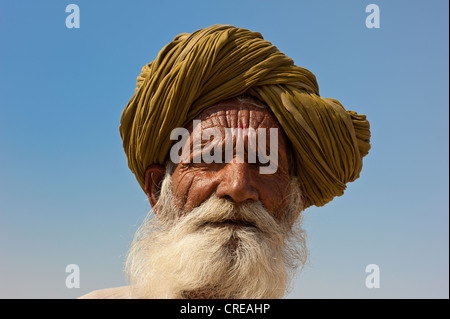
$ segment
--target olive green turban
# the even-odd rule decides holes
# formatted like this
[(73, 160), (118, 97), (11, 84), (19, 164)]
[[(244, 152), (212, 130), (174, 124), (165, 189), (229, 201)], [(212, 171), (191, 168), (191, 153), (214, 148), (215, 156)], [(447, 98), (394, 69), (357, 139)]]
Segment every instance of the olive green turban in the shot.
[(370, 135), (369, 124), (365, 116), (346, 110), (337, 100), (320, 97), (316, 78), (309, 70), (293, 65), (293, 60), (282, 53), (258, 33), (228, 25), (215, 25), (189, 34), (180, 34), (160, 51), (156, 59), (142, 68), (134, 95), (125, 108), (121, 116), (120, 131), (129, 166), (144, 190), (146, 168), (152, 164), (164, 164), (171, 148), (170, 132), (177, 127), (184, 127), (205, 109), (220, 101), (246, 93), (264, 102), (273, 112), (292, 144), (296, 166), (295, 171), (305, 198), (305, 208), (312, 205), (321, 206), (344, 193), (346, 184), (358, 178), (362, 167), (362, 159), (370, 150)]

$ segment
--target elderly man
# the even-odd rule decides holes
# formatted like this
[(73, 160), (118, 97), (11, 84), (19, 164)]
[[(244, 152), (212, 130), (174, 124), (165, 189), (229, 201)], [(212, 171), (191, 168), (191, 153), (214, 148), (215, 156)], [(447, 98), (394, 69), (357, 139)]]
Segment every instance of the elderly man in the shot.
[(298, 66), (258, 33), (227, 25), (216, 25), (188, 34), (181, 34), (163, 48), (155, 60), (144, 67), (138, 78), (136, 92), (122, 113), (120, 131), (129, 166), (148, 197), (154, 215), (149, 215), (136, 233), (124, 266), (130, 282), (129, 286), (94, 291), (83, 298), (280, 298), (284, 296), (294, 273), (305, 264), (307, 254), (301, 212), (310, 205), (322, 206), (343, 193), (347, 183), (358, 179), (362, 166), (362, 159), (370, 150), (370, 129), (365, 116), (344, 109), (338, 101), (320, 97), (314, 74)]

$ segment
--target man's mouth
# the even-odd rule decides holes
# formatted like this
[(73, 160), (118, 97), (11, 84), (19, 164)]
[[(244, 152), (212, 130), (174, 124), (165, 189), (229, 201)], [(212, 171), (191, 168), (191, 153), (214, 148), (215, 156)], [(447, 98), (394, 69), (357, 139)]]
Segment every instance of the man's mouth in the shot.
[(228, 219), (230, 220), (226, 220), (218, 222), (207, 222), (202, 225), (203, 226), (221, 227), (235, 227), (233, 228), (242, 227), (251, 227), (256, 228), (256, 225), (253, 223), (242, 220), (234, 220)]

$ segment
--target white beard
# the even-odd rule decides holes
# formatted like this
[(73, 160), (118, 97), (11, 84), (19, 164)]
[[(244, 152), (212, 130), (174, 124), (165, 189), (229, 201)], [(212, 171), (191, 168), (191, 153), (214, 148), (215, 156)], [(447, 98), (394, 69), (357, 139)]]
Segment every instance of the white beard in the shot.
[[(241, 204), (238, 208), (228, 200), (217, 198), (214, 194), (198, 207), (184, 215), (174, 205), (170, 174), (166, 174), (162, 184), (161, 193), (155, 209), (158, 213), (158, 219), (149, 214), (136, 233), (127, 257), (125, 268), (136, 298), (282, 298), (288, 290), (288, 286), (298, 267), (303, 267), (307, 255), (304, 232), (301, 227), (301, 212), (303, 207), (303, 203), (299, 186), (293, 177), (291, 184), (290, 203), (285, 211), (281, 222), (277, 222), (266, 210), (260, 202)], [(236, 225), (225, 221), (240, 219), (243, 224)]]

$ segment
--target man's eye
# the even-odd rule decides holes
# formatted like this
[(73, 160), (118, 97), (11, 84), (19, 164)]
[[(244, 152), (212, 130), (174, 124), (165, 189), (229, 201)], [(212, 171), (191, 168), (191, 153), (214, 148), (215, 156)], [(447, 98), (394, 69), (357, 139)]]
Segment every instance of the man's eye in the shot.
[(257, 162), (253, 162), (247, 163), (256, 168), (262, 167), (266, 167), (270, 166), (270, 162), (268, 162), (264, 163), (258, 160), (255, 161)]
[(260, 167), (266, 167), (270, 166), (270, 162), (268, 161), (265, 163), (264, 163), (260, 161), (258, 161), (259, 168)]

